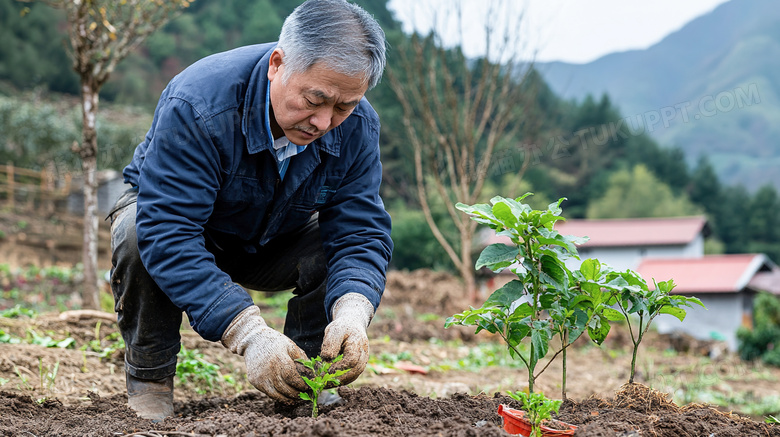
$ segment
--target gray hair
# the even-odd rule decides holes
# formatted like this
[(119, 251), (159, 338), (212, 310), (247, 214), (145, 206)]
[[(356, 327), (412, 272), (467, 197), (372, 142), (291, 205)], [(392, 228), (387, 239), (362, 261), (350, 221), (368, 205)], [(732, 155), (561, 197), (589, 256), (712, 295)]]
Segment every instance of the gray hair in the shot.
[(380, 81), (386, 62), (385, 34), (374, 18), (363, 9), (344, 0), (309, 0), (296, 8), (285, 20), (279, 37), (278, 46), (283, 52), (283, 60), (285, 67), (281, 81), (286, 82), (290, 74), (305, 72), (317, 62), (321, 62), (335, 71), (349, 76), (362, 77), (370, 90)]

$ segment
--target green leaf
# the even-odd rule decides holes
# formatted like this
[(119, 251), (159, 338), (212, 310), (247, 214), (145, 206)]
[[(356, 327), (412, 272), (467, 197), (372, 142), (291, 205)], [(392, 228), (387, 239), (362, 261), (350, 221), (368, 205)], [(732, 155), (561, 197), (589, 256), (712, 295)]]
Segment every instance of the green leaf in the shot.
[(548, 331), (545, 329), (534, 329), (531, 333), (531, 340), (534, 347), (534, 360), (538, 361), (544, 357), (547, 354), (549, 341), (550, 340)]
[(571, 327), (569, 332), (569, 336), (568, 340), (570, 344), (576, 341), (581, 335), (587, 327), (588, 315), (584, 311), (580, 310), (575, 310), (573, 319), (571, 321)]
[(302, 392), (300, 394), (299, 392), (299, 397), (304, 400), (310, 401), (314, 401), (313, 400), (308, 393)]
[(664, 314), (668, 314), (674, 316), (682, 322), (685, 318), (687, 313), (684, 309), (670, 306), (667, 305), (660, 308), (659, 313)]
[(589, 258), (583, 261), (579, 269), (582, 273), (585, 279), (595, 281), (600, 278), (599, 271), (600, 273), (601, 263), (596, 259)]
[(523, 283), (517, 280), (512, 280), (491, 294), (491, 296), (487, 299), (483, 305), (483, 307), (494, 306), (498, 306), (504, 308), (509, 308), (513, 302), (514, 302), (524, 296), (524, 288)]
[(56, 347), (61, 348), (68, 348), (74, 345), (75, 343), (75, 339), (69, 337), (56, 343)]
[(543, 255), (541, 258), (541, 266), (542, 272), (546, 274), (553, 281), (549, 284), (560, 290), (566, 288), (568, 282), (567, 269), (561, 264), (559, 260), (549, 255)]
[(696, 304), (706, 309), (706, 307), (701, 301), (701, 300), (695, 297), (691, 296), (674, 296), (677, 297), (681, 297), (685, 299), (685, 300), (687, 304), (688, 302), (689, 306), (693, 306), (689, 304)]
[(487, 219), (494, 223), (498, 224), (498, 222), (493, 215), (491, 206), (486, 204), (467, 205), (460, 202), (456, 204), (456, 208), (470, 215)]
[(625, 316), (619, 311), (615, 309), (609, 307), (605, 307), (601, 309), (601, 313), (607, 320), (615, 322), (621, 321), (625, 320)]
[(516, 198), (515, 201), (519, 203), (520, 203), (526, 198), (533, 195), (533, 193), (529, 192), (527, 192), (521, 196)]
[(495, 217), (503, 224), (508, 227), (514, 227), (517, 221), (517, 217), (513, 214), (510, 207), (503, 201), (493, 205), (492, 212)]
[(588, 327), (588, 332), (589, 336), (596, 344), (601, 345), (606, 338), (609, 333), (611, 327), (606, 319), (601, 317), (594, 317), (589, 326)]
[(511, 346), (515, 346), (519, 344), (531, 334), (531, 328), (523, 321), (518, 322), (513, 322), (508, 325), (508, 342)]
[(494, 271), (507, 267), (516, 261), (519, 252), (517, 247), (499, 243), (488, 245), (484, 250), (483, 250), (478, 259), (474, 268), (478, 270), (481, 268), (486, 266)]

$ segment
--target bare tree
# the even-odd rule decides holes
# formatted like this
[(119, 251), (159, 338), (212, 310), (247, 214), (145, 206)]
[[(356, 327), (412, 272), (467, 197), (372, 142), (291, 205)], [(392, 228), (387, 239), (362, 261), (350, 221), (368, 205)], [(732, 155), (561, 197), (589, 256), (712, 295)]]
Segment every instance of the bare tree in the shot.
[(85, 307), (98, 309), (100, 305), (97, 276), (98, 219), (97, 214), (97, 139), (96, 122), (100, 89), (107, 81), (119, 62), (142, 43), (150, 34), (165, 24), (178, 11), (189, 6), (191, 0), (40, 0), (48, 5), (65, 11), (67, 16), (70, 53), (74, 68), (80, 78), (83, 123), (81, 145), (75, 144), (72, 150), (80, 156), (84, 178), (83, 191), (84, 199), (83, 258), (85, 282), (83, 301)]
[[(497, 146), (506, 145), (515, 139), (522, 123), (522, 110), (529, 100), (523, 85), (530, 65), (520, 62), (521, 40), (517, 27), (522, 20), (522, 12), (511, 13), (514, 9), (490, 0), (486, 5), (482, 58), (470, 59), (463, 52), (463, 9), (458, 7), (454, 15), (436, 22), (427, 36), (412, 35), (407, 46), (397, 47), (399, 62), (388, 71), (390, 84), (403, 109), (403, 121), (413, 153), (417, 197), (432, 232), (455, 265), (464, 281), (469, 298), (476, 301), (477, 292), (472, 251), (472, 242), (477, 224), (455, 209), (456, 202), (471, 204), (478, 202)], [(457, 237), (448, 237), (436, 221), (432, 209), (436, 196), (443, 200), (449, 217), (457, 230)], [(445, 46), (445, 35), (451, 36), (453, 26), (459, 38), (451, 50)]]

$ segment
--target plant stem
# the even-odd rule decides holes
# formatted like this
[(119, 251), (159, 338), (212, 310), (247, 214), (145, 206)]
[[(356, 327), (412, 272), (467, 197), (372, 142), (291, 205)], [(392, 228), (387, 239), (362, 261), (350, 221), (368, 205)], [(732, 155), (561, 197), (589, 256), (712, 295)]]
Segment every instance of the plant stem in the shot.
[(568, 329), (564, 329), (563, 336), (563, 341), (562, 364), (562, 389), (561, 391), (563, 400), (566, 400), (566, 396), (567, 388), (566, 390), (567, 372), (567, 359), (568, 337)]
[[(540, 290), (539, 273), (541, 270), (540, 260), (531, 258), (533, 263), (536, 267), (537, 272), (533, 275), (533, 286), (532, 290), (533, 296), (533, 306), (531, 316), (531, 331), (533, 334), (534, 324), (538, 317), (537, 310), (538, 312)], [(533, 340), (531, 342), (530, 352), (529, 383), (529, 393), (534, 393), (534, 389), (535, 377), (534, 372), (537, 362), (535, 358), (536, 353)], [(526, 252), (530, 258), (534, 255), (531, 250), (530, 240), (526, 240)]]
[(630, 373), (629, 384), (633, 384), (634, 380), (636, 360), (638, 351), (639, 343), (640, 345), (643, 335), (642, 329), (643, 323), (643, 314), (639, 313), (639, 324), (637, 336), (636, 341), (634, 340), (633, 331), (629, 330), (632, 334), (632, 341), (634, 345), (633, 349), (631, 367)]

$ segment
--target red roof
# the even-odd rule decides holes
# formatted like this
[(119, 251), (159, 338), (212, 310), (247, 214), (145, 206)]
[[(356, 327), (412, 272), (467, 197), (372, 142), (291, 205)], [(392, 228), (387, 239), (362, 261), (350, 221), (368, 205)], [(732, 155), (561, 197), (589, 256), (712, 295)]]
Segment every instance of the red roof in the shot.
[(736, 293), (742, 291), (760, 270), (771, 270), (776, 267), (762, 254), (736, 254), (734, 255), (712, 255), (699, 258), (659, 259), (644, 259), (636, 270), (648, 283), (652, 288), (652, 277), (661, 282), (672, 278), (677, 286), (673, 292), (679, 294), (714, 293)]
[(693, 217), (661, 218), (615, 219), (588, 220), (574, 219), (558, 222), (554, 228), (563, 235), (586, 236), (591, 239), (580, 247), (613, 247), (636, 246), (683, 245), (690, 243), (701, 233), (706, 232), (707, 219), (701, 215)]

